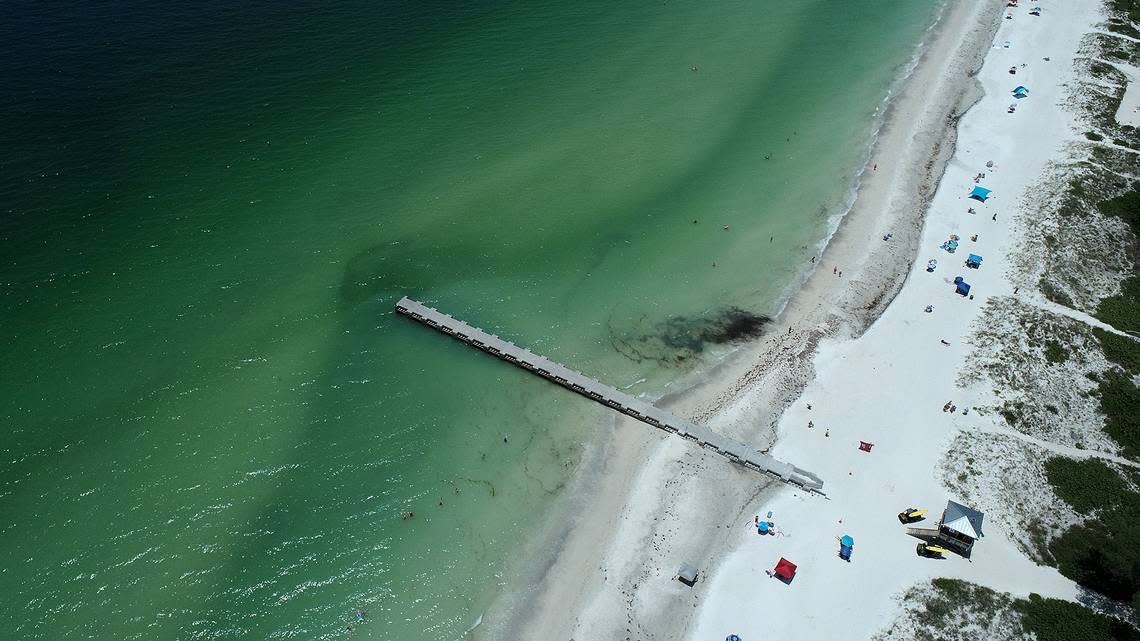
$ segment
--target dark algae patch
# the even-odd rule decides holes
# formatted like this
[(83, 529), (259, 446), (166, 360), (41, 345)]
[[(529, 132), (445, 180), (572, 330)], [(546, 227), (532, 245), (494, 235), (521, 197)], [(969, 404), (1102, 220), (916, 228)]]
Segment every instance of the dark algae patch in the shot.
[(641, 333), (631, 332), (624, 336), (611, 331), (613, 345), (618, 351), (635, 362), (650, 360), (666, 365), (677, 365), (682, 364), (711, 346), (743, 342), (761, 335), (770, 318), (736, 307), (726, 307), (707, 316), (672, 316), (652, 327), (650, 331)]

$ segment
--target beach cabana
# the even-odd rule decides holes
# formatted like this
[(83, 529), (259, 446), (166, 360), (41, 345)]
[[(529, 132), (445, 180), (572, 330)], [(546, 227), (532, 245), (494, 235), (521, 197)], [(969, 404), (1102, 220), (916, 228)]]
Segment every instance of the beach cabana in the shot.
[(850, 562), (850, 558), (853, 550), (853, 537), (845, 534), (840, 540), (839, 557), (844, 560)]
[(696, 568), (686, 563), (682, 563), (677, 572), (676, 578), (685, 585), (692, 587), (697, 579), (698, 572)]
[(978, 269), (983, 261), (983, 257), (973, 254), (969, 254), (966, 263), (965, 263), (968, 268)]
[(1011, 92), (1015, 98), (1023, 98), (1029, 96), (1029, 90), (1024, 86), (1018, 86)]
[(794, 577), (797, 569), (797, 566), (781, 556), (774, 570), (774, 575), (782, 580), (786, 583), (790, 583)]
[(859, 447), (858, 449), (865, 452), (870, 452), (874, 444), (864, 441), (860, 441)]
[(954, 283), (956, 286), (956, 293), (966, 297), (969, 294), (971, 287), (969, 284), (964, 281), (963, 277), (959, 276), (955, 278)]
[(971, 508), (949, 500), (938, 527), (939, 543), (956, 550), (965, 556), (969, 555), (975, 542), (982, 537), (982, 522), (985, 514)]
[(968, 197), (984, 203), (993, 191), (980, 186), (975, 186), (970, 193)]

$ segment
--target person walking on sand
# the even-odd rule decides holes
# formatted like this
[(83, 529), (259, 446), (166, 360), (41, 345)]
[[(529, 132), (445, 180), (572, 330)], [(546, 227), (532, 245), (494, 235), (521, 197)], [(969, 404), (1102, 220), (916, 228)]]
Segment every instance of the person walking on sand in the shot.
[(996, 213), (994, 213), (991, 220), (996, 221)]
[(833, 266), (833, 275), (837, 273), (837, 267), (835, 266)]
[(813, 421), (809, 420), (808, 424), (808, 428), (810, 429), (815, 427), (814, 426)]

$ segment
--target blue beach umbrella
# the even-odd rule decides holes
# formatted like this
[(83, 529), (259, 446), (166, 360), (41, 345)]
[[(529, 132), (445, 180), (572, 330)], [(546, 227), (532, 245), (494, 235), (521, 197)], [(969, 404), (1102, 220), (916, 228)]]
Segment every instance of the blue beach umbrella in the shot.
[(844, 535), (841, 539), (841, 545), (848, 547), (853, 547), (854, 542), (852, 537), (848, 535)]
[(741, 641), (740, 637), (737, 635), (733, 634), (726, 637), (726, 641)]

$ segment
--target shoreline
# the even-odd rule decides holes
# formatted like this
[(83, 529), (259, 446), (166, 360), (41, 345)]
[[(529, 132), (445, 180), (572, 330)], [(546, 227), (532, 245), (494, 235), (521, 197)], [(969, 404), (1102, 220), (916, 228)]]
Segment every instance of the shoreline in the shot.
[[(712, 366), (684, 377), (678, 390), (655, 401), (662, 407), (762, 448), (774, 444), (776, 423), (814, 377), (812, 360), (821, 339), (860, 336), (898, 294), (917, 255), (924, 213), (954, 148), (957, 120), (980, 94), (970, 73), (941, 83), (938, 101), (921, 89), (959, 63), (976, 72), (999, 26), (1002, 7), (947, 3), (929, 29), (910, 64), (885, 100), (880, 123), (872, 132), (862, 170), (855, 174), (854, 197), (823, 242), (827, 243), (814, 269), (807, 270), (763, 337), (732, 350)], [(681, 561), (695, 564), (710, 577), (740, 525), (779, 489), (773, 482), (673, 439), (666, 439), (625, 416), (605, 421), (611, 432), (592, 440), (570, 487), (555, 509), (551, 522), (561, 524), (535, 537), (532, 566), (522, 571), (523, 584), (538, 588), (525, 594), (508, 592), (498, 599), (470, 638), (611, 638), (628, 629), (627, 636), (685, 636), (704, 591), (701, 584), (687, 593), (678, 591), (679, 584), (667, 581)], [(843, 267), (845, 281), (825, 271), (831, 265)], [(864, 246), (887, 233), (893, 234), (892, 242)], [(679, 595), (693, 607), (676, 608)], [(810, 469), (810, 461), (788, 461)]]
[[(692, 638), (800, 636), (808, 629), (818, 638), (877, 638), (899, 611), (906, 588), (939, 577), (955, 578), (1022, 598), (1033, 591), (1045, 597), (1076, 601), (1080, 589), (1054, 568), (1037, 565), (1018, 544), (1026, 532), (1008, 529), (1004, 508), (1024, 497), (1004, 495), (1004, 502), (976, 480), (979, 470), (970, 454), (956, 447), (958, 436), (1012, 432), (994, 409), (996, 392), (989, 384), (964, 384), (959, 374), (970, 371), (977, 353), (969, 339), (988, 322), (982, 311), (1001, 297), (1017, 296), (1017, 274), (1009, 272), (1019, 241), (1038, 227), (1030, 198), (1039, 190), (1048, 166), (1080, 137), (1076, 119), (1065, 106), (1083, 38), (1098, 19), (1100, 6), (1091, 1), (1048, 7), (1039, 16), (1029, 16), (1027, 7), (997, 7), (992, 41), (980, 66), (970, 73), (983, 93), (968, 110), (953, 117), (954, 151), (925, 207), (918, 232), (923, 250), (906, 268), (906, 282), (889, 307), (853, 341), (838, 335), (825, 340), (813, 359), (816, 375), (801, 398), (780, 420), (775, 455), (787, 460), (808, 456), (827, 482), (830, 501), (820, 502), (779, 491), (763, 509), (775, 512), (779, 531), (792, 538), (771, 538), (738, 531), (731, 550), (708, 581), (705, 601), (690, 632)], [(951, 555), (943, 561), (922, 560), (915, 555), (916, 540), (892, 516), (912, 504), (939, 516), (947, 499), (963, 502), (962, 485), (977, 491), (966, 504), (991, 512), (969, 559)], [(766, 574), (782, 556), (800, 565), (792, 585), (768, 580)], [(1008, 110), (1010, 90), (1018, 84), (1033, 88), (1034, 98)], [(837, 560), (838, 539), (845, 534), (855, 538), (850, 564)], [(984, 203), (967, 200), (967, 194), (978, 184), (994, 191)], [(952, 234), (964, 245), (956, 255), (938, 248)], [(954, 276), (964, 276), (973, 287), (967, 296), (956, 295)], [(966, 253), (984, 255), (985, 267), (965, 268)], [(986, 473), (1017, 474), (1018, 469), (1003, 465)], [(764, 620), (750, 615), (757, 604), (764, 604)], [(804, 427), (809, 418), (831, 438)], [(1035, 302), (1040, 296), (1032, 290), (1019, 298)], [(927, 258), (938, 258), (937, 269), (926, 269)], [(875, 444), (861, 452), (860, 442)], [(942, 409), (953, 404), (964, 411)]]

